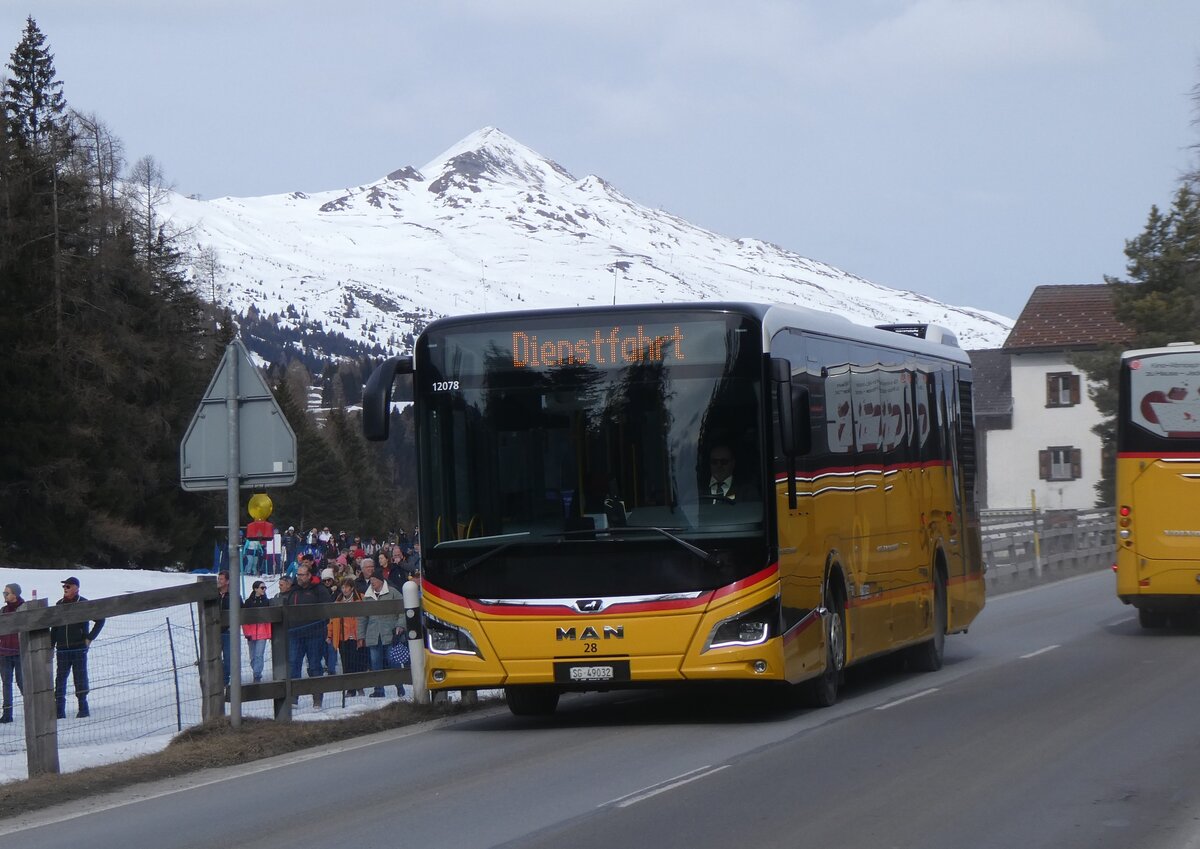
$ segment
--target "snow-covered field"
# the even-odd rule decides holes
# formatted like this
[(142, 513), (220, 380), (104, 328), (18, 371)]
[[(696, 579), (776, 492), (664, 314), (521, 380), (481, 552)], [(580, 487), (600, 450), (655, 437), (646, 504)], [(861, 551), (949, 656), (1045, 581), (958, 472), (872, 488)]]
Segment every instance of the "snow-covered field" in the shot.
[[(67, 718), (57, 724), (60, 765), (63, 772), (122, 760), (163, 749), (176, 732), (201, 722), (195, 607), (183, 606), (109, 619), (89, 652), (90, 718), (77, 719), (73, 683), (67, 684)], [(97, 599), (198, 581), (194, 575), (128, 570), (35, 570), (0, 568), (0, 584), (19, 583), (24, 599), (45, 598), (52, 604), (62, 596), (61, 581), (72, 574), (79, 579), (82, 598)], [(27, 778), (23, 701), (14, 684), (15, 722), (0, 725), (0, 783)], [(396, 699), (394, 688), (389, 687), (386, 700), (362, 696), (344, 699), (340, 693), (326, 693), (322, 710), (315, 710), (306, 696), (292, 713), (296, 720), (338, 718), (371, 710)], [(243, 703), (242, 716), (270, 718), (273, 706), (270, 701)], [(252, 680), (244, 640), (242, 644), (243, 681)], [(276, 591), (273, 578), (265, 578), (271, 597)], [(265, 669), (269, 680), (271, 661), (269, 645)], [(251, 579), (245, 578), (244, 598)]]

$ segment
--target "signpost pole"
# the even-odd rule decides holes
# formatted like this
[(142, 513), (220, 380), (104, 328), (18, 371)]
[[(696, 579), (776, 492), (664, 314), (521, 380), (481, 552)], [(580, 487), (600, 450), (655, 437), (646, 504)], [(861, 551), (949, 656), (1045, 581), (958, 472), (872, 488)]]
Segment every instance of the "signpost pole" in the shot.
[(230, 679), (229, 686), (231, 727), (238, 730), (241, 725), (240, 603), (241, 573), (240, 553), (238, 544), (240, 472), (239, 396), (237, 352), (232, 342), (226, 350), (227, 364), (226, 401), (229, 434), (228, 447), (229, 456), (227, 474), (227, 504), (229, 584), (229, 651)]
[[(241, 727), (241, 663), (240, 636), (242, 569), (239, 542), (239, 489), (293, 485), (296, 480), (296, 436), (263, 377), (254, 365), (243, 343), (235, 337), (228, 346), (181, 443), (180, 458), (181, 486), (186, 491), (227, 491), (228, 562), (230, 578), (228, 659), (230, 668), (229, 696), (232, 728)], [(227, 412), (224, 418), (219, 415), (222, 404)]]

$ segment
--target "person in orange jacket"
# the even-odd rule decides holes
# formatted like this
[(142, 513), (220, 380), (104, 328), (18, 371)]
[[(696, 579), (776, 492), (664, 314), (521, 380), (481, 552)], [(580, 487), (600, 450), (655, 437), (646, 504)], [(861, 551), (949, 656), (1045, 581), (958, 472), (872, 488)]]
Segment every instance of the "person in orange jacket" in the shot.
[[(329, 620), (327, 643), (339, 651), (341, 659), (343, 674), (364, 671), (365, 665), (362, 661), (362, 651), (358, 646), (357, 617), (339, 617)], [(358, 592), (353, 577), (346, 577), (341, 580), (338, 596), (334, 599), (335, 603), (354, 602), (363, 600)], [(359, 691), (355, 689), (347, 691), (348, 696), (359, 696)]]

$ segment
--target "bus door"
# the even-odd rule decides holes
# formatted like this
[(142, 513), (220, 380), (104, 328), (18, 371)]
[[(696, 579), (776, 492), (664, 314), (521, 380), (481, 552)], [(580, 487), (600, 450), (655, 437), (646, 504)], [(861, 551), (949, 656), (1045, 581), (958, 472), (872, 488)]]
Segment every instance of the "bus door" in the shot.
[(912, 396), (912, 364), (897, 353), (887, 352), (891, 356), (881, 374), (881, 399), (884, 411), (884, 423), (882, 443), (884, 466), (884, 497), (886, 506), (887, 538), (881, 544), (888, 550), (889, 580), (892, 587), (892, 626), (895, 640), (908, 640), (925, 626), (920, 601), (921, 588), (928, 580), (921, 571), (928, 559), (921, 550), (920, 531), (920, 505), (921, 483), (915, 460), (915, 412)]
[(855, 598), (850, 602), (857, 619), (855, 655), (860, 656), (885, 650), (893, 642), (891, 605), (897, 586), (898, 543), (890, 537), (888, 530), (882, 444), (884, 415), (880, 387), (879, 350), (863, 345), (855, 345), (851, 348), (854, 361), (851, 371), (852, 408), (854, 419), (854, 510), (852, 521)]

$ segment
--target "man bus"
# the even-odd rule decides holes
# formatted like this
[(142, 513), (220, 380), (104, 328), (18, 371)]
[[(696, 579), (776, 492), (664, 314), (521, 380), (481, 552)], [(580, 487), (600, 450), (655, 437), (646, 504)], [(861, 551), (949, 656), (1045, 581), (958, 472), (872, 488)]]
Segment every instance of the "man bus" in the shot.
[(1124, 352), (1121, 357), (1118, 396), (1116, 490), (1117, 506), (1117, 593), (1122, 602), (1136, 606), (1142, 628), (1164, 628), (1171, 617), (1200, 610), (1200, 474), (1200, 346), (1187, 344)]
[[(423, 596), (429, 687), (436, 689), (504, 688), (511, 711), (520, 715), (552, 713), (562, 692), (701, 681), (803, 682), (814, 704), (832, 705), (845, 667), (899, 649), (921, 670), (941, 667), (945, 634), (965, 630), (985, 603), (975, 496), (970, 362), (947, 331), (923, 324), (877, 330), (809, 309), (713, 302), (531, 311), (449, 318), (432, 323), (417, 339), (412, 358), (393, 358), (376, 370), (364, 390), (364, 429), (369, 439), (386, 439), (393, 381), (398, 372), (413, 374), (424, 569)], [(733, 465), (733, 486), (715, 488), (714, 457)]]

